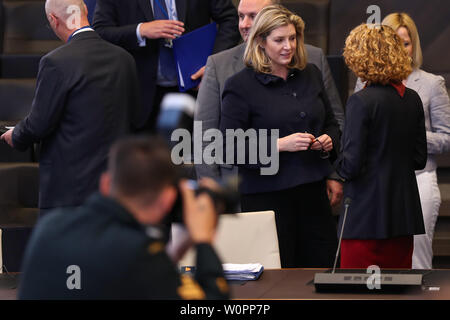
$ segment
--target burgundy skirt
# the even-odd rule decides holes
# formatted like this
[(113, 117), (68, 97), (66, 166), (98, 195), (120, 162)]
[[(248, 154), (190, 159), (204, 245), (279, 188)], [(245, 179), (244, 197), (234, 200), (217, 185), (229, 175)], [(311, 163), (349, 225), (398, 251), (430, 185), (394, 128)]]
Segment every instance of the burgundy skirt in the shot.
[(341, 263), (340, 267), (344, 269), (350, 269), (354, 268), (361, 269), (366, 269), (372, 265), (376, 265), (383, 269), (384, 268), (412, 269), (412, 258), (414, 242), (414, 236), (407, 236), (405, 237), (401, 237), (389, 239), (371, 240), (349, 239), (343, 239), (341, 245)]

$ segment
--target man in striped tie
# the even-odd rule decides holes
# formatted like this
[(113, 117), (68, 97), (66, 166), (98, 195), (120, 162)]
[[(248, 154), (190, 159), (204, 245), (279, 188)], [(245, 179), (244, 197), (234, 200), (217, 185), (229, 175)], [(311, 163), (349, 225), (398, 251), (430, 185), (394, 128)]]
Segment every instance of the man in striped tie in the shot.
[[(201, 0), (130, 0), (126, 1), (114, 0), (98, 0), (93, 23), (95, 30), (105, 39), (126, 49), (134, 56), (140, 78), (142, 101), (142, 112), (136, 125), (141, 131), (154, 132), (161, 100), (166, 93), (178, 91), (177, 73), (170, 41), (176, 37), (208, 24), (213, 20), (219, 25), (213, 53), (235, 46), (239, 42), (238, 21), (237, 12), (231, 0), (213, 0), (209, 1)], [(203, 74), (204, 68), (202, 68), (192, 76), (199, 79)]]

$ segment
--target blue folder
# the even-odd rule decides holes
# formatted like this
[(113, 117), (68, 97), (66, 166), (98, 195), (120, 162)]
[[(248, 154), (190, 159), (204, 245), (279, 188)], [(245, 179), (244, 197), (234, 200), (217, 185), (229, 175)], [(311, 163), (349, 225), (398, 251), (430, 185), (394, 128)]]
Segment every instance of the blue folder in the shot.
[(190, 77), (201, 68), (206, 65), (207, 59), (212, 53), (216, 37), (217, 30), (216, 23), (214, 22), (179, 37), (173, 40), (173, 47), (175, 59), (179, 69), (178, 75), (179, 91), (184, 92), (199, 85), (200, 79), (193, 81)]

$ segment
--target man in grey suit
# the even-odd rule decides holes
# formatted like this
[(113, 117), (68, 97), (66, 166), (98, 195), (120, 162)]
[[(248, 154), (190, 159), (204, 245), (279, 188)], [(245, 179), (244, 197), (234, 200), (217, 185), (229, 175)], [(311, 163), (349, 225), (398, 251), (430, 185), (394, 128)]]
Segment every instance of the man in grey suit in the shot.
[[(209, 57), (206, 65), (206, 69), (202, 80), (197, 98), (197, 102), (194, 117), (194, 121), (202, 121), (202, 130), (194, 130), (194, 137), (195, 141), (203, 141), (202, 137), (204, 132), (209, 129), (219, 127), (221, 111), (221, 98), (225, 82), (230, 77), (244, 68), (243, 57), (245, 49), (245, 43), (249, 35), (252, 24), (254, 19), (261, 9), (269, 5), (280, 2), (276, 0), (241, 0), (238, 7), (239, 25), (239, 30), (244, 41), (243, 43), (235, 47), (216, 54)], [(321, 71), (327, 93), (337, 120), (341, 128), (343, 128), (344, 116), (342, 105), (329, 68), (326, 58), (321, 49), (310, 45), (305, 45), (308, 57), (308, 62), (315, 64)], [(205, 176), (217, 179), (237, 174), (237, 168), (230, 165), (210, 165), (203, 163), (195, 165), (197, 175), (198, 179)], [(334, 176), (327, 180), (327, 187), (330, 198), (331, 205), (334, 206), (340, 203), (343, 191), (341, 183), (335, 180)], [(208, 145), (208, 142), (203, 142), (202, 150)]]

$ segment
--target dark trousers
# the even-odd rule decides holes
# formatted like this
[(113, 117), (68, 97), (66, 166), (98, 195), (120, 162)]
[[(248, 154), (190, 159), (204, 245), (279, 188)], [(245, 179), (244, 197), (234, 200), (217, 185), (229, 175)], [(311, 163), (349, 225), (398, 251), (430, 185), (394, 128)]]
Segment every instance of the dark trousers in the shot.
[(329, 268), (333, 266), (335, 256), (337, 248), (337, 237), (336, 222), (333, 217), (327, 194), (325, 181), (315, 182), (278, 191), (263, 193), (242, 195), (241, 204), (244, 212), (253, 211), (273, 210), (275, 214), (280, 253), (281, 264), (282, 268), (306, 267), (315, 268)]

